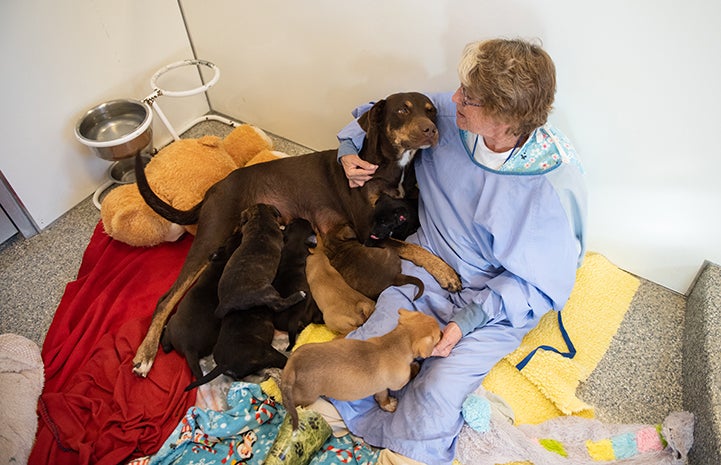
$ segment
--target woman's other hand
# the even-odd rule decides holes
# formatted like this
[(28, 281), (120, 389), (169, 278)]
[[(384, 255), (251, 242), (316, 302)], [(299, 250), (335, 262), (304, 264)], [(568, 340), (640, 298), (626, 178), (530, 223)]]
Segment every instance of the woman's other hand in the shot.
[(351, 188), (362, 187), (367, 181), (371, 179), (378, 166), (370, 163), (362, 159), (356, 154), (350, 154), (341, 156), (340, 160)]
[(459, 342), (462, 337), (462, 333), (460, 327), (455, 322), (451, 322), (444, 328), (441, 340), (437, 343), (432, 352), (431, 356), (447, 357), (451, 352), (453, 348)]

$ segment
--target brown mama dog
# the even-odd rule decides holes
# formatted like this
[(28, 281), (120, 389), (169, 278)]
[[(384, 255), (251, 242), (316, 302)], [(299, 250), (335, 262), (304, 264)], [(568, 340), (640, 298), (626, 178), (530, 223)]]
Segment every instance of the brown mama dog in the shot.
[(375, 309), (375, 302), (349, 286), (340, 274), (332, 265), (325, 252), (324, 243), (320, 235), (317, 235), (317, 246), (309, 249), (310, 254), (306, 259), (306, 274), (311, 296), (323, 315), (323, 319), (327, 327), (333, 331), (345, 335), (363, 324)]
[[(331, 150), (294, 157), (288, 157), (237, 169), (208, 190), (203, 200), (190, 210), (178, 210), (154, 193), (146, 178), (140, 157), (136, 157), (135, 171), (138, 188), (145, 201), (154, 211), (173, 223), (184, 225), (198, 224), (197, 233), (177, 279), (169, 290), (159, 299), (147, 332), (133, 359), (133, 371), (140, 376), (147, 376), (155, 359), (162, 329), (177, 304), (197, 278), (209, 255), (220, 247), (239, 222), (241, 211), (254, 204), (263, 203), (275, 206), (281, 212), (281, 223), (286, 224), (294, 218), (306, 218), (321, 235), (337, 224), (350, 222), (359, 237), (366, 238), (370, 231), (374, 204), (381, 193), (400, 192), (413, 156), (417, 150), (435, 145), (438, 140), (438, 132), (434, 122), (437, 110), (426, 96), (412, 92), (391, 95), (376, 104), (357, 120), (367, 134), (359, 157), (379, 166), (373, 179), (360, 188), (351, 189), (342, 167), (337, 160), (337, 150)], [(402, 243), (397, 248), (401, 257), (427, 269), (445, 289), (455, 292), (461, 289), (460, 279), (454, 270), (439, 258), (417, 245)]]
[(415, 359), (428, 357), (441, 337), (440, 327), (434, 318), (419, 312), (400, 309), (398, 326), (387, 334), (366, 340), (338, 339), (321, 343), (311, 343), (301, 346), (291, 354), (281, 375), (281, 392), (283, 403), (291, 418), (294, 430), (298, 425), (296, 406), (307, 406), (322, 396), (347, 401), (357, 400), (373, 395), (382, 409), (391, 412), (395, 411), (398, 401), (389, 395), (388, 389), (399, 390), (411, 379), (411, 365)]

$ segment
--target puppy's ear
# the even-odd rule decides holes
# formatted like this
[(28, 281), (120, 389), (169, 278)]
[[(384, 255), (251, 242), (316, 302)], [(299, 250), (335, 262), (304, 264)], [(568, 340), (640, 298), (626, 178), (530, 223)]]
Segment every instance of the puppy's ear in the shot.
[(430, 356), (434, 347), (434, 341), (433, 337), (429, 335), (414, 341), (413, 346), (413, 351), (415, 356), (423, 358), (426, 358)]
[(241, 211), (240, 222), (240, 226), (242, 226), (246, 223), (247, 223), (250, 217), (250, 213), (247, 208), (246, 210)]
[(351, 240), (353, 239), (357, 239), (357, 237), (354, 230), (353, 229), (349, 224), (345, 224), (339, 231), (338, 236), (341, 239), (345, 241)]
[(273, 205), (271, 205), (272, 210), (274, 215), (278, 218), (281, 218), (281, 214), (278, 208)]

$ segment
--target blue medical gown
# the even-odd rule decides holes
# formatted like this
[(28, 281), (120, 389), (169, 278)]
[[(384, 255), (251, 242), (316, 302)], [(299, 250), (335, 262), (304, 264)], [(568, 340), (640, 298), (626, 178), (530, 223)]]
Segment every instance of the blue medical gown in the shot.
[[(425, 292), (417, 301), (412, 301), (416, 288), (411, 285), (388, 288), (379, 296), (375, 311), (364, 325), (347, 337), (365, 339), (384, 334), (396, 327), (399, 308), (414, 309), (434, 316), (443, 327), (454, 319), (464, 331), (464, 336), (447, 358), (434, 357), (424, 360), (420, 373), (405, 387), (395, 394), (399, 401), (396, 413), (381, 411), (372, 397), (352, 402), (333, 401), (350, 430), (373, 445), (387, 448), (430, 465), (451, 463), (454, 457), (455, 441), (463, 423), (461, 408), (465, 397), (475, 390), (495, 363), (518, 347), (523, 336), (535, 326), (542, 315), (551, 309), (561, 310), (569, 296), (575, 280), (576, 269), (583, 257), (586, 195), (581, 166), (573, 148), (563, 134), (548, 124), (535, 130), (521, 148), (516, 150), (499, 170), (492, 170), (477, 163), (468, 149), (467, 136), (455, 125), (455, 107), (450, 94), (430, 95), (439, 111), (438, 124), (440, 139), (436, 147), (419, 152), (414, 161), (420, 194), (419, 205), (420, 229), (407, 240), (419, 244), (442, 258), (460, 274), (463, 289), (458, 293), (448, 293), (423, 269), (403, 260), (403, 273), (419, 277), (425, 284)], [(354, 121), (338, 134), (340, 142), (353, 141), (355, 147), (361, 147), (364, 133)], [(484, 323), (477, 327), (467, 327), (469, 320)], [(368, 106), (355, 110), (357, 116)]]

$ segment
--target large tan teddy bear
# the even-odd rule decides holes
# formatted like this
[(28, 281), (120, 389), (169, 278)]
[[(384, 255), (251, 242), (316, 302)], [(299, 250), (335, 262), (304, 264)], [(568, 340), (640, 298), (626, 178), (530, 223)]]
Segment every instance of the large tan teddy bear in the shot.
[[(244, 124), (237, 127), (223, 139), (216, 136), (206, 136), (196, 139), (182, 139), (173, 142), (159, 151), (146, 166), (145, 172), (151, 187), (162, 199), (174, 207), (183, 210), (189, 209), (201, 201), (209, 188), (229, 174), (234, 169), (256, 163), (275, 159), (286, 154), (273, 151), (273, 142), (267, 134), (255, 126)], [(139, 192), (136, 183), (119, 186), (110, 191), (102, 201), (100, 213), (105, 232), (115, 239), (133, 246), (152, 246), (169, 241), (175, 241), (187, 231), (195, 235), (196, 225), (184, 226), (174, 224), (163, 218), (148, 207)]]

